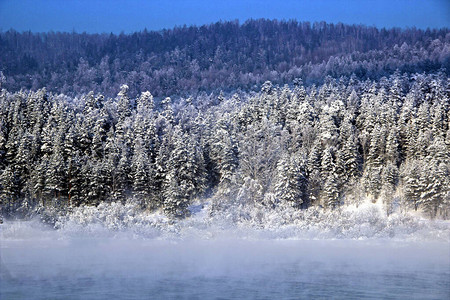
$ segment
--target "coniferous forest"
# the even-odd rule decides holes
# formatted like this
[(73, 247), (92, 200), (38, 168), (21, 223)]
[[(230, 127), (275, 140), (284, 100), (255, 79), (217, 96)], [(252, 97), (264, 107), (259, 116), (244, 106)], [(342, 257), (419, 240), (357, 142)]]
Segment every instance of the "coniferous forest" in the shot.
[(316, 206), (334, 211), (345, 204), (357, 204), (367, 199), (383, 202), (388, 214), (398, 209), (421, 210), (429, 217), (449, 218), (450, 207), (450, 30), (386, 29), (338, 24), (286, 22), (255, 20), (242, 23), (224, 22), (198, 27), (183, 27), (156, 32), (145, 31), (133, 34), (21, 33), (10, 31), (0, 33), (0, 67), (2, 71), (0, 101), (0, 199), (4, 216), (39, 207), (55, 207), (63, 210), (74, 206), (133, 201), (144, 210), (161, 210), (171, 217), (181, 218), (189, 215), (188, 207), (195, 201), (210, 201), (212, 212), (236, 206), (263, 207), (270, 210), (286, 206), (301, 210)]
[(335, 78), (356, 76), (360, 80), (378, 80), (391, 75), (397, 70), (401, 73), (431, 73), (445, 67), (446, 75), (450, 67), (449, 52), (449, 28), (424, 30), (414, 29), (381, 29), (366, 26), (288, 21), (251, 20), (241, 24), (237, 22), (220, 22), (199, 27), (178, 27), (169, 30), (136, 32), (132, 34), (86, 34), (51, 32), (39, 33), (8, 31), (0, 33), (0, 67), (7, 79), (3, 86), (11, 92), (23, 89), (37, 89), (46, 87), (49, 92), (60, 93), (73, 97), (90, 91), (114, 98), (124, 82), (128, 85), (130, 96), (135, 97), (148, 90), (156, 97), (165, 97), (175, 95), (188, 96), (199, 91), (221, 90), (231, 92), (237, 89), (254, 90), (266, 81), (276, 84), (291, 84), (294, 79), (302, 78), (305, 84), (322, 84), (327, 75)]

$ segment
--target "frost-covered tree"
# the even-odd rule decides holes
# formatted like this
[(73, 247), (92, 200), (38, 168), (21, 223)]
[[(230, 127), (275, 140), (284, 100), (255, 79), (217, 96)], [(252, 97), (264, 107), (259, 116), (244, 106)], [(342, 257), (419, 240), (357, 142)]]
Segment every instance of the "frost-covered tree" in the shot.
[(277, 170), (274, 189), (274, 193), (276, 197), (281, 203), (285, 203), (298, 208), (306, 201), (306, 186), (307, 184), (304, 163), (294, 156), (284, 155), (286, 156), (281, 157), (277, 165)]
[(339, 205), (340, 201), (339, 196), (340, 198), (339, 191), (338, 180), (335, 174), (330, 174), (326, 179), (324, 185), (323, 183), (322, 197), (322, 201), (326, 207), (332, 208), (336, 208)]
[[(151, 80), (136, 73), (128, 87), (113, 83), (112, 89), (121, 90), (114, 98), (106, 98), (92, 91), (72, 98), (44, 91), (11, 93), (3, 89), (0, 93), (0, 151), (1, 197), (6, 210), (12, 213), (22, 206), (39, 204), (59, 206), (96, 205), (106, 201), (124, 201), (138, 200), (147, 210), (159, 209), (174, 217), (187, 216), (192, 201), (202, 201), (205, 194), (212, 199), (210, 210), (255, 208), (262, 220), (262, 212), (286, 202), (292, 211), (318, 205), (334, 209), (343, 203), (361, 203), (363, 197), (382, 200), (388, 211), (408, 207), (426, 212), (430, 217), (448, 217), (450, 210), (450, 195), (448, 178), (450, 145), (448, 80), (445, 73), (409, 75), (398, 72), (393, 76), (361, 81), (356, 74), (338, 78), (323, 78), (325, 84), (310, 85), (311, 80), (300, 74), (292, 74), (306, 79), (304, 84), (298, 81), (280, 88), (276, 83), (277, 73), (275, 79), (254, 73), (261, 84), (259, 92), (235, 91), (227, 88), (221, 93), (215, 91), (160, 97), (161, 89), (151, 91), (159, 96), (154, 99), (150, 92), (136, 93), (142, 88), (140, 80)], [(102, 75), (121, 65), (105, 58), (102, 64)], [(337, 72), (339, 59), (322, 65), (331, 72)], [(175, 51), (171, 56), (177, 64), (183, 54)], [(173, 85), (172, 79), (160, 84)], [(216, 59), (223, 60), (223, 50)]]
[(248, 201), (262, 202), (264, 194), (273, 181), (273, 175), (276, 169), (277, 162), (282, 148), (280, 127), (271, 123), (267, 119), (263, 119), (260, 123), (256, 123), (249, 126), (245, 132), (242, 132), (238, 138), (241, 142), (238, 147), (239, 157), (239, 168), (237, 172), (242, 182), (248, 182), (256, 181), (262, 188), (263, 192), (253, 195)]
[(226, 194), (230, 192), (231, 186), (235, 180), (236, 172), (238, 165), (238, 155), (237, 144), (233, 135), (231, 127), (226, 118), (223, 118), (218, 121), (214, 129), (214, 133), (211, 136), (210, 147), (211, 155), (210, 153), (211, 158), (215, 163), (215, 168), (217, 171), (219, 177), (220, 191)]
[(144, 146), (144, 141), (140, 137), (135, 140), (134, 151), (131, 162), (132, 180), (133, 193), (135, 197), (145, 205), (150, 205), (150, 196), (152, 192), (152, 180), (151, 176), (153, 175), (152, 166), (148, 152)]
[(0, 178), (0, 198), (2, 206), (2, 213), (8, 213), (18, 207), (19, 193), (19, 179), (14, 169), (8, 167), (1, 171)]
[(184, 217), (187, 213), (187, 207), (193, 197), (200, 193), (204, 190), (205, 179), (204, 168), (201, 154), (189, 138), (183, 134), (179, 127), (175, 127), (173, 139), (174, 145), (173, 149), (169, 156), (167, 163), (167, 171), (163, 185), (164, 201), (164, 209), (170, 214), (177, 217)]
[(418, 165), (417, 162), (409, 162), (404, 168), (402, 174), (405, 202), (412, 206), (416, 211), (419, 207), (421, 194), (422, 190), (421, 189), (423, 185), (421, 185), (420, 178), (422, 171), (421, 165)]
[(355, 137), (352, 135), (347, 138), (347, 140), (343, 141), (344, 143), (337, 153), (336, 162), (337, 174), (342, 178), (343, 182), (347, 182), (352, 179), (357, 178), (360, 172), (359, 169), (360, 159), (356, 141), (355, 142)]
[(370, 138), (370, 145), (369, 152), (366, 159), (364, 174), (364, 180), (368, 194), (372, 196), (376, 199), (381, 191), (382, 183), (381, 175), (383, 167), (384, 149), (384, 143), (385, 145), (384, 136), (385, 136), (383, 128), (377, 124), (373, 129)]

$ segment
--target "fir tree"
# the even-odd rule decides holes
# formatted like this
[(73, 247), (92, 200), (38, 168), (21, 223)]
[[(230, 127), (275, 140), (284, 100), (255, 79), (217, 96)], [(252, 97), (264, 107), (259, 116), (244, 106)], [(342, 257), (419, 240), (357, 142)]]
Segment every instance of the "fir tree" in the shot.
[(277, 165), (277, 170), (275, 182), (274, 193), (277, 199), (282, 203), (287, 203), (292, 206), (299, 208), (306, 199), (306, 183), (305, 169), (303, 164), (293, 157), (285, 155), (279, 161)]

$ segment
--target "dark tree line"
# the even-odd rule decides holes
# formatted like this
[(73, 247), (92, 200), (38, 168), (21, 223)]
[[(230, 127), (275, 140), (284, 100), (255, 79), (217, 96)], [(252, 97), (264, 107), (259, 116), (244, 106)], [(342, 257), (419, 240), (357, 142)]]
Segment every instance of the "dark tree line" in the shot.
[(450, 35), (448, 29), (421, 30), (417, 29), (380, 29), (365, 26), (287, 21), (251, 20), (241, 24), (234, 22), (220, 22), (204, 26), (178, 27), (170, 30), (146, 31), (130, 34), (42, 33), (8, 31), (0, 33), (0, 70), (5, 74), (7, 79), (4, 85), (11, 92), (27, 89), (35, 90), (46, 87), (49, 92), (63, 93), (72, 97), (91, 91), (113, 98), (123, 84), (129, 84), (129, 96), (136, 97), (148, 89), (157, 97), (178, 95), (184, 96), (203, 91), (232, 91), (237, 89), (254, 90), (268, 80), (276, 84), (290, 83), (296, 78), (302, 78), (305, 84), (322, 84), (326, 76), (337, 78), (354, 74), (359, 79), (379, 80), (382, 76), (390, 76), (398, 69), (401, 73), (434, 72), (442, 68), (450, 71)]
[(378, 80), (360, 80), (355, 76), (335, 79), (328, 77), (322, 85), (305, 87), (299, 79), (291, 85), (278, 86), (266, 81), (258, 92), (213, 95), (205, 93), (172, 101), (169, 97), (156, 102), (150, 92), (143, 92), (137, 97), (130, 97), (128, 86), (124, 85), (113, 99), (93, 92), (75, 97), (52, 93), (46, 90), (10, 92), (2, 88), (0, 95), (0, 197), (4, 214), (38, 205), (63, 207), (96, 204), (106, 201), (138, 201), (146, 210), (162, 209), (171, 216), (180, 217), (187, 215), (187, 206), (196, 198), (209, 197), (215, 211), (237, 205), (263, 206), (269, 209), (287, 205), (300, 209), (318, 205), (334, 209), (345, 203), (357, 203), (367, 197), (385, 202), (388, 212), (397, 208), (423, 209), (431, 216), (448, 216), (450, 205), (450, 82), (445, 72), (407, 75), (397, 72), (389, 77), (382, 77)]

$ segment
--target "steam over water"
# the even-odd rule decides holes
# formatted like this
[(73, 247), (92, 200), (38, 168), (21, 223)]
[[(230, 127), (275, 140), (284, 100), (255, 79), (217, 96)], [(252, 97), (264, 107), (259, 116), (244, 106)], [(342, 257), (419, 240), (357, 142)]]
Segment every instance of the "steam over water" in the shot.
[(263, 299), (330, 298), (380, 298), (450, 299), (450, 251), (448, 239), (401, 239), (387, 238), (365, 239), (293, 239), (261, 238), (225, 235), (208, 238), (191, 237), (187, 238), (147, 238), (125, 231), (120, 234), (76, 234), (39, 227), (37, 222), (6, 223), (2, 225), (1, 248), (1, 272), (0, 299)]

